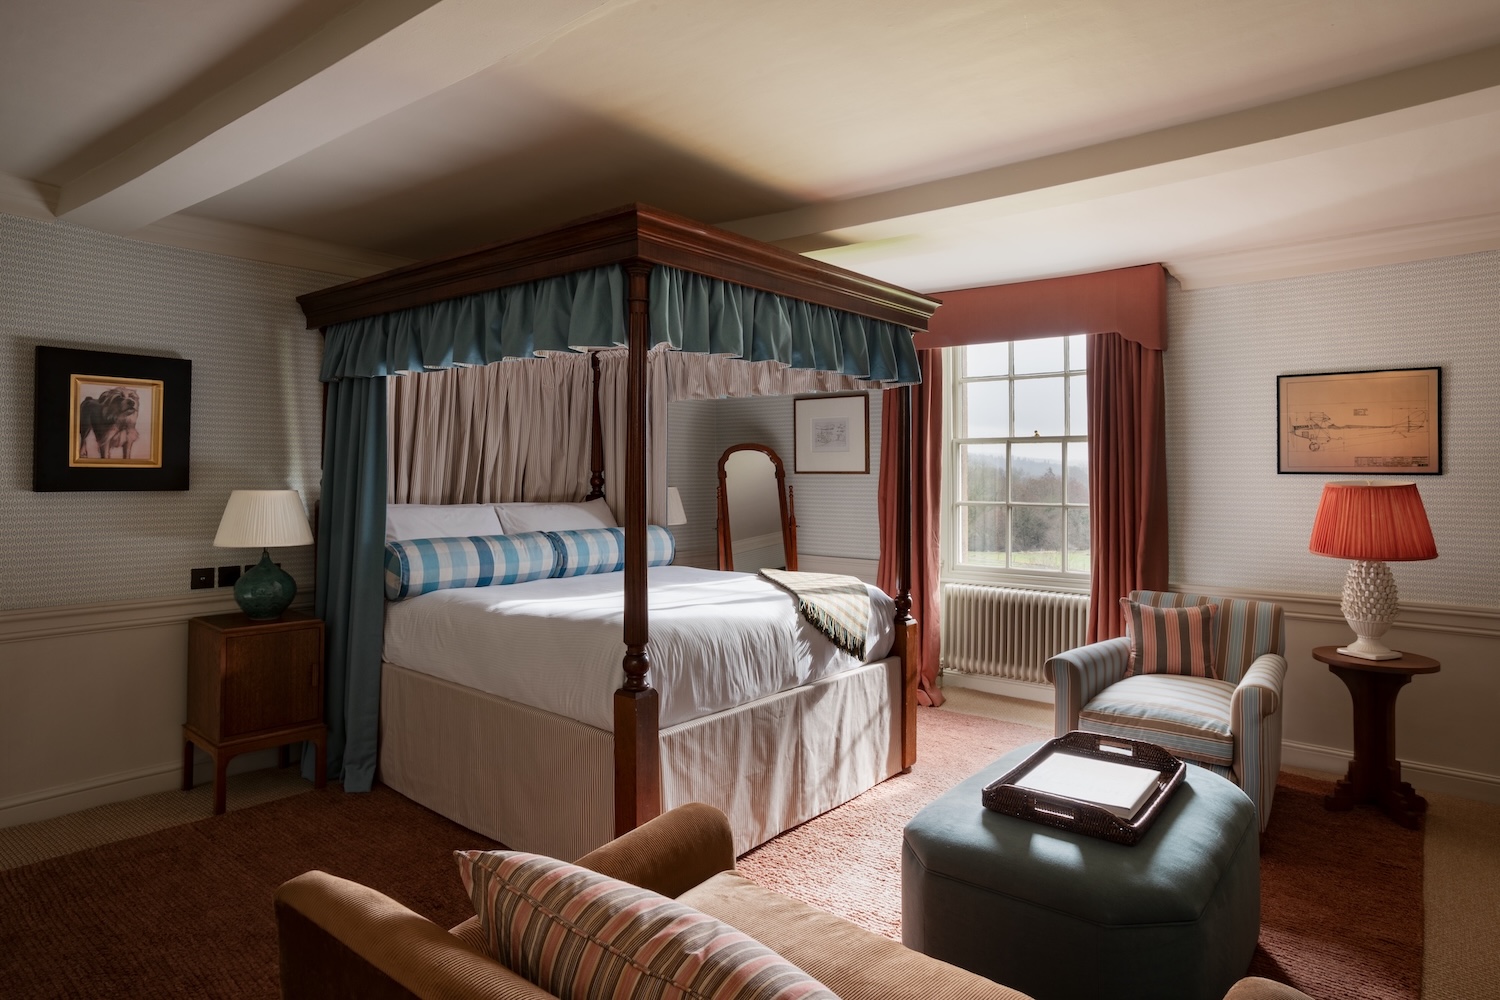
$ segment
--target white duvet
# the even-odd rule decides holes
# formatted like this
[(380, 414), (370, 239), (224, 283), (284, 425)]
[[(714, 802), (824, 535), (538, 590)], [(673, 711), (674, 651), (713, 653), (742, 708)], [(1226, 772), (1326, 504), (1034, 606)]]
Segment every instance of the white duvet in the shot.
[[(392, 663), (609, 730), (613, 728), (613, 692), (623, 684), (623, 572), (478, 588), (443, 590), (386, 605), (384, 658)], [(792, 595), (758, 576), (665, 565), (648, 570), (650, 682), (660, 693), (660, 726), (664, 728), (733, 707), (840, 672), (862, 662), (838, 648), (800, 618)], [(892, 641), (893, 601), (876, 587), (867, 587), (873, 597), (865, 663), (887, 657)]]

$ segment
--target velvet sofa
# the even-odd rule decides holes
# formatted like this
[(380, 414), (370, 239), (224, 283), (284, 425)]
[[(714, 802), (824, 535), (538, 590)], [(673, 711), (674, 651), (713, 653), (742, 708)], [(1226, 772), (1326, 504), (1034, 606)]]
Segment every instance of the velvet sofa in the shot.
[[(690, 804), (673, 810), (578, 860), (580, 865), (683, 901), (754, 937), (823, 982), (840, 997), (903, 1000), (1028, 1000), (1023, 994), (927, 956), (751, 882), (736, 874), (730, 828), (723, 815), (708, 805)], [(365, 886), (313, 870), (282, 884), (275, 896), (282, 992), (286, 1000), (345, 998), (365, 1000), (499, 998), (503, 1000), (547, 1000), (551, 996), (485, 955), (477, 920), (472, 918), (449, 930)], [(1236, 985), (1225, 1000), (1308, 1000), (1303, 993), (1267, 981), (1249, 978)]]

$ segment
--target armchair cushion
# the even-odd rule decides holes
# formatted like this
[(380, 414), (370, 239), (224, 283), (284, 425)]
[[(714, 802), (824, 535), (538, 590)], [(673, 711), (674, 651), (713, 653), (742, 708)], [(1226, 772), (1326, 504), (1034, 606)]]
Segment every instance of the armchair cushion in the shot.
[(675, 995), (712, 1000), (837, 1000), (821, 983), (747, 935), (689, 906), (647, 890), (556, 859), (512, 851), (454, 852), (485, 934), (486, 950), (504, 965), (563, 1000), (604, 996)]
[(1216, 603), (1183, 607), (1156, 607), (1121, 598), (1120, 602), (1130, 643), (1130, 671), (1132, 675), (1155, 674), (1173, 674), (1207, 678), (1218, 677), (1215, 662), (1215, 633), (1219, 609)]
[(1231, 703), (1236, 685), (1210, 678), (1154, 674), (1132, 676), (1110, 686), (1084, 706), (1080, 714), (1080, 727), (1092, 732), (1153, 742), (1184, 758), (1203, 763), (1230, 766), (1234, 760), (1234, 739), (1231, 726)]

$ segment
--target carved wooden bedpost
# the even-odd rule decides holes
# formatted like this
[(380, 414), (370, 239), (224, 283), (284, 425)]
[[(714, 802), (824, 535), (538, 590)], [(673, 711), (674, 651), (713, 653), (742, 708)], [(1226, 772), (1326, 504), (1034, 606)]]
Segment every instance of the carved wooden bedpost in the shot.
[(628, 386), (626, 416), (628, 429), (624, 516), (625, 541), (624, 594), (625, 683), (614, 695), (615, 798), (615, 835), (623, 834), (661, 813), (659, 742), (659, 696), (649, 681), (648, 635), (646, 469), (646, 391), (649, 342), (648, 289), (649, 264), (631, 262), (624, 265), (628, 283)]
[(895, 394), (899, 431), (896, 454), (898, 463), (897, 543), (898, 547), (898, 575), (895, 605), (895, 636), (893, 650), (901, 658), (903, 673), (903, 696), (901, 708), (902, 748), (902, 768), (909, 769), (916, 761), (916, 693), (921, 667), (921, 649), (916, 622), (911, 613), (913, 603), (911, 591), (912, 571), (911, 506), (912, 492), (912, 389), (903, 385)]
[(597, 351), (589, 351), (592, 380), (591, 409), (591, 465), (590, 492), (586, 495), (585, 500), (599, 499), (604, 497), (603, 453), (602, 430), (600, 403), (600, 359)]

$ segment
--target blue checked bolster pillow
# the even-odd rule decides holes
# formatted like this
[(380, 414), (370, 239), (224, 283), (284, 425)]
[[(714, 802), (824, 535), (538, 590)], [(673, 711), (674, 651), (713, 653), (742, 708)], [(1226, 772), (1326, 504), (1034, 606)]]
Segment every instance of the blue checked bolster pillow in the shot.
[[(385, 592), (387, 600), (398, 601), (441, 589), (466, 588), (526, 582), (533, 580), (619, 571), (624, 567), (624, 531), (618, 527), (557, 531), (539, 531), (514, 534), (388, 541), (385, 554)], [(668, 530), (649, 524), (647, 536), (648, 566), (668, 565), (674, 557), (674, 540)]]

